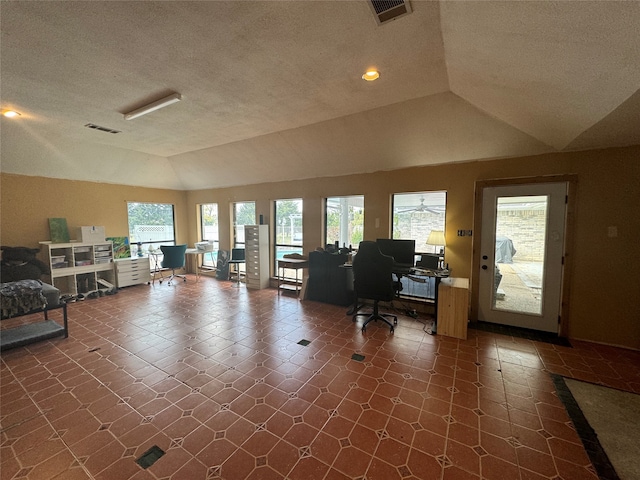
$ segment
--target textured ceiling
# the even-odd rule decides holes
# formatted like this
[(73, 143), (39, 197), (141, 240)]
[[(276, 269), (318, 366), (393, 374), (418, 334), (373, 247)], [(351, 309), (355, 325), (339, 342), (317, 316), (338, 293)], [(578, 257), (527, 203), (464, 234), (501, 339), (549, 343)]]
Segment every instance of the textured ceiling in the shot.
[[(640, 2), (412, 1), (413, 13), (378, 27), (367, 1), (298, 1), (181, 1), (1, 2), (0, 80), (2, 109), (12, 108), (23, 114), (15, 120), (2, 119), (2, 168), (4, 172), (177, 189), (197, 189), (395, 169), (411, 166), (537, 154), (547, 152), (640, 144)], [(174, 91), (182, 94), (183, 101), (128, 122), (121, 115)], [(380, 69), (381, 79), (371, 83), (361, 80), (362, 73), (371, 66)], [(122, 131), (115, 135), (85, 128), (87, 122)]]

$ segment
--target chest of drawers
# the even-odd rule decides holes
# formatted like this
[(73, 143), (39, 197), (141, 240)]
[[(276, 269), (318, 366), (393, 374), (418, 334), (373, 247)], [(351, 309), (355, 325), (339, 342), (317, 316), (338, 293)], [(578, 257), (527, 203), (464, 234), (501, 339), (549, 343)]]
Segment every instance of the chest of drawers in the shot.
[(133, 258), (117, 259), (115, 260), (117, 285), (119, 288), (129, 286), (145, 283), (150, 283), (151, 279), (150, 270), (150, 263), (148, 257), (131, 257)]
[(247, 288), (259, 289), (268, 288), (270, 279), (269, 264), (269, 236), (268, 225), (245, 225), (245, 253), (246, 283)]

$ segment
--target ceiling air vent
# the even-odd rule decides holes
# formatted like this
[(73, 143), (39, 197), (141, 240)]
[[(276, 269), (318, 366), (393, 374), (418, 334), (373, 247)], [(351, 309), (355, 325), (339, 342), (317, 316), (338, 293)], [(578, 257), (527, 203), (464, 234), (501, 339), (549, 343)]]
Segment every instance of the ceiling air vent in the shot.
[(412, 12), (411, 7), (408, 0), (368, 0), (377, 22), (380, 25), (396, 19)]
[(85, 127), (97, 130), (108, 133), (117, 134), (117, 133), (121, 133), (121, 131), (116, 130), (105, 127), (104, 127), (90, 123), (89, 123), (85, 125)]

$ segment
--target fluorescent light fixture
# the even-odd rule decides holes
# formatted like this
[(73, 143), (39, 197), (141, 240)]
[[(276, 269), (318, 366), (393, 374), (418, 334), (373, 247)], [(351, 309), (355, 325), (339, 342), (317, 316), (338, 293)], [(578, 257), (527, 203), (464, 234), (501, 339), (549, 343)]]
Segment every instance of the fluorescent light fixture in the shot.
[(371, 69), (366, 72), (362, 75), (362, 79), (366, 80), (367, 81), (373, 81), (379, 78), (380, 76), (379, 72), (377, 70)]
[(21, 114), (15, 111), (11, 110), (6, 110), (2, 112), (2, 115), (8, 118), (13, 118), (19, 116), (21, 116)]
[(178, 93), (175, 93), (151, 103), (142, 107), (132, 111), (124, 114), (124, 120), (131, 120), (152, 112), (169, 105), (180, 101), (182, 96)]

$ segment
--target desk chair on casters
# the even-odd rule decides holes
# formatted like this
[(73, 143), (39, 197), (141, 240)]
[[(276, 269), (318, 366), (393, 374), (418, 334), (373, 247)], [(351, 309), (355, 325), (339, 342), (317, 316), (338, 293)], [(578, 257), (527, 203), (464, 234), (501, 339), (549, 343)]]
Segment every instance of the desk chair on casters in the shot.
[[(175, 273), (175, 269), (183, 268), (185, 264), (185, 254), (187, 247), (186, 243), (182, 245), (161, 245), (160, 248), (163, 255), (163, 259), (161, 264), (162, 268), (167, 268), (172, 270), (172, 273), (168, 280), (167, 284), (170, 285), (175, 278), (182, 278), (186, 283), (186, 277), (183, 275), (179, 275)], [(160, 282), (161, 284), (164, 279), (161, 279)]]
[(245, 248), (233, 248), (231, 258), (228, 263), (236, 265), (234, 266), (237, 281), (236, 286), (239, 286), (240, 282), (240, 265), (245, 263)]
[[(354, 322), (359, 315), (369, 315), (362, 327), (362, 332), (366, 331), (367, 324), (372, 321), (383, 320), (390, 328), (390, 332), (394, 333), (394, 325), (397, 325), (397, 315), (380, 313), (378, 304), (380, 301), (387, 302), (392, 301), (395, 296), (395, 289), (393, 277), (393, 257), (382, 254), (376, 242), (372, 241), (362, 241), (359, 246), (358, 252), (353, 259), (354, 288), (356, 298), (374, 300), (373, 313), (355, 313), (352, 318)], [(393, 323), (389, 320), (393, 318)]]

